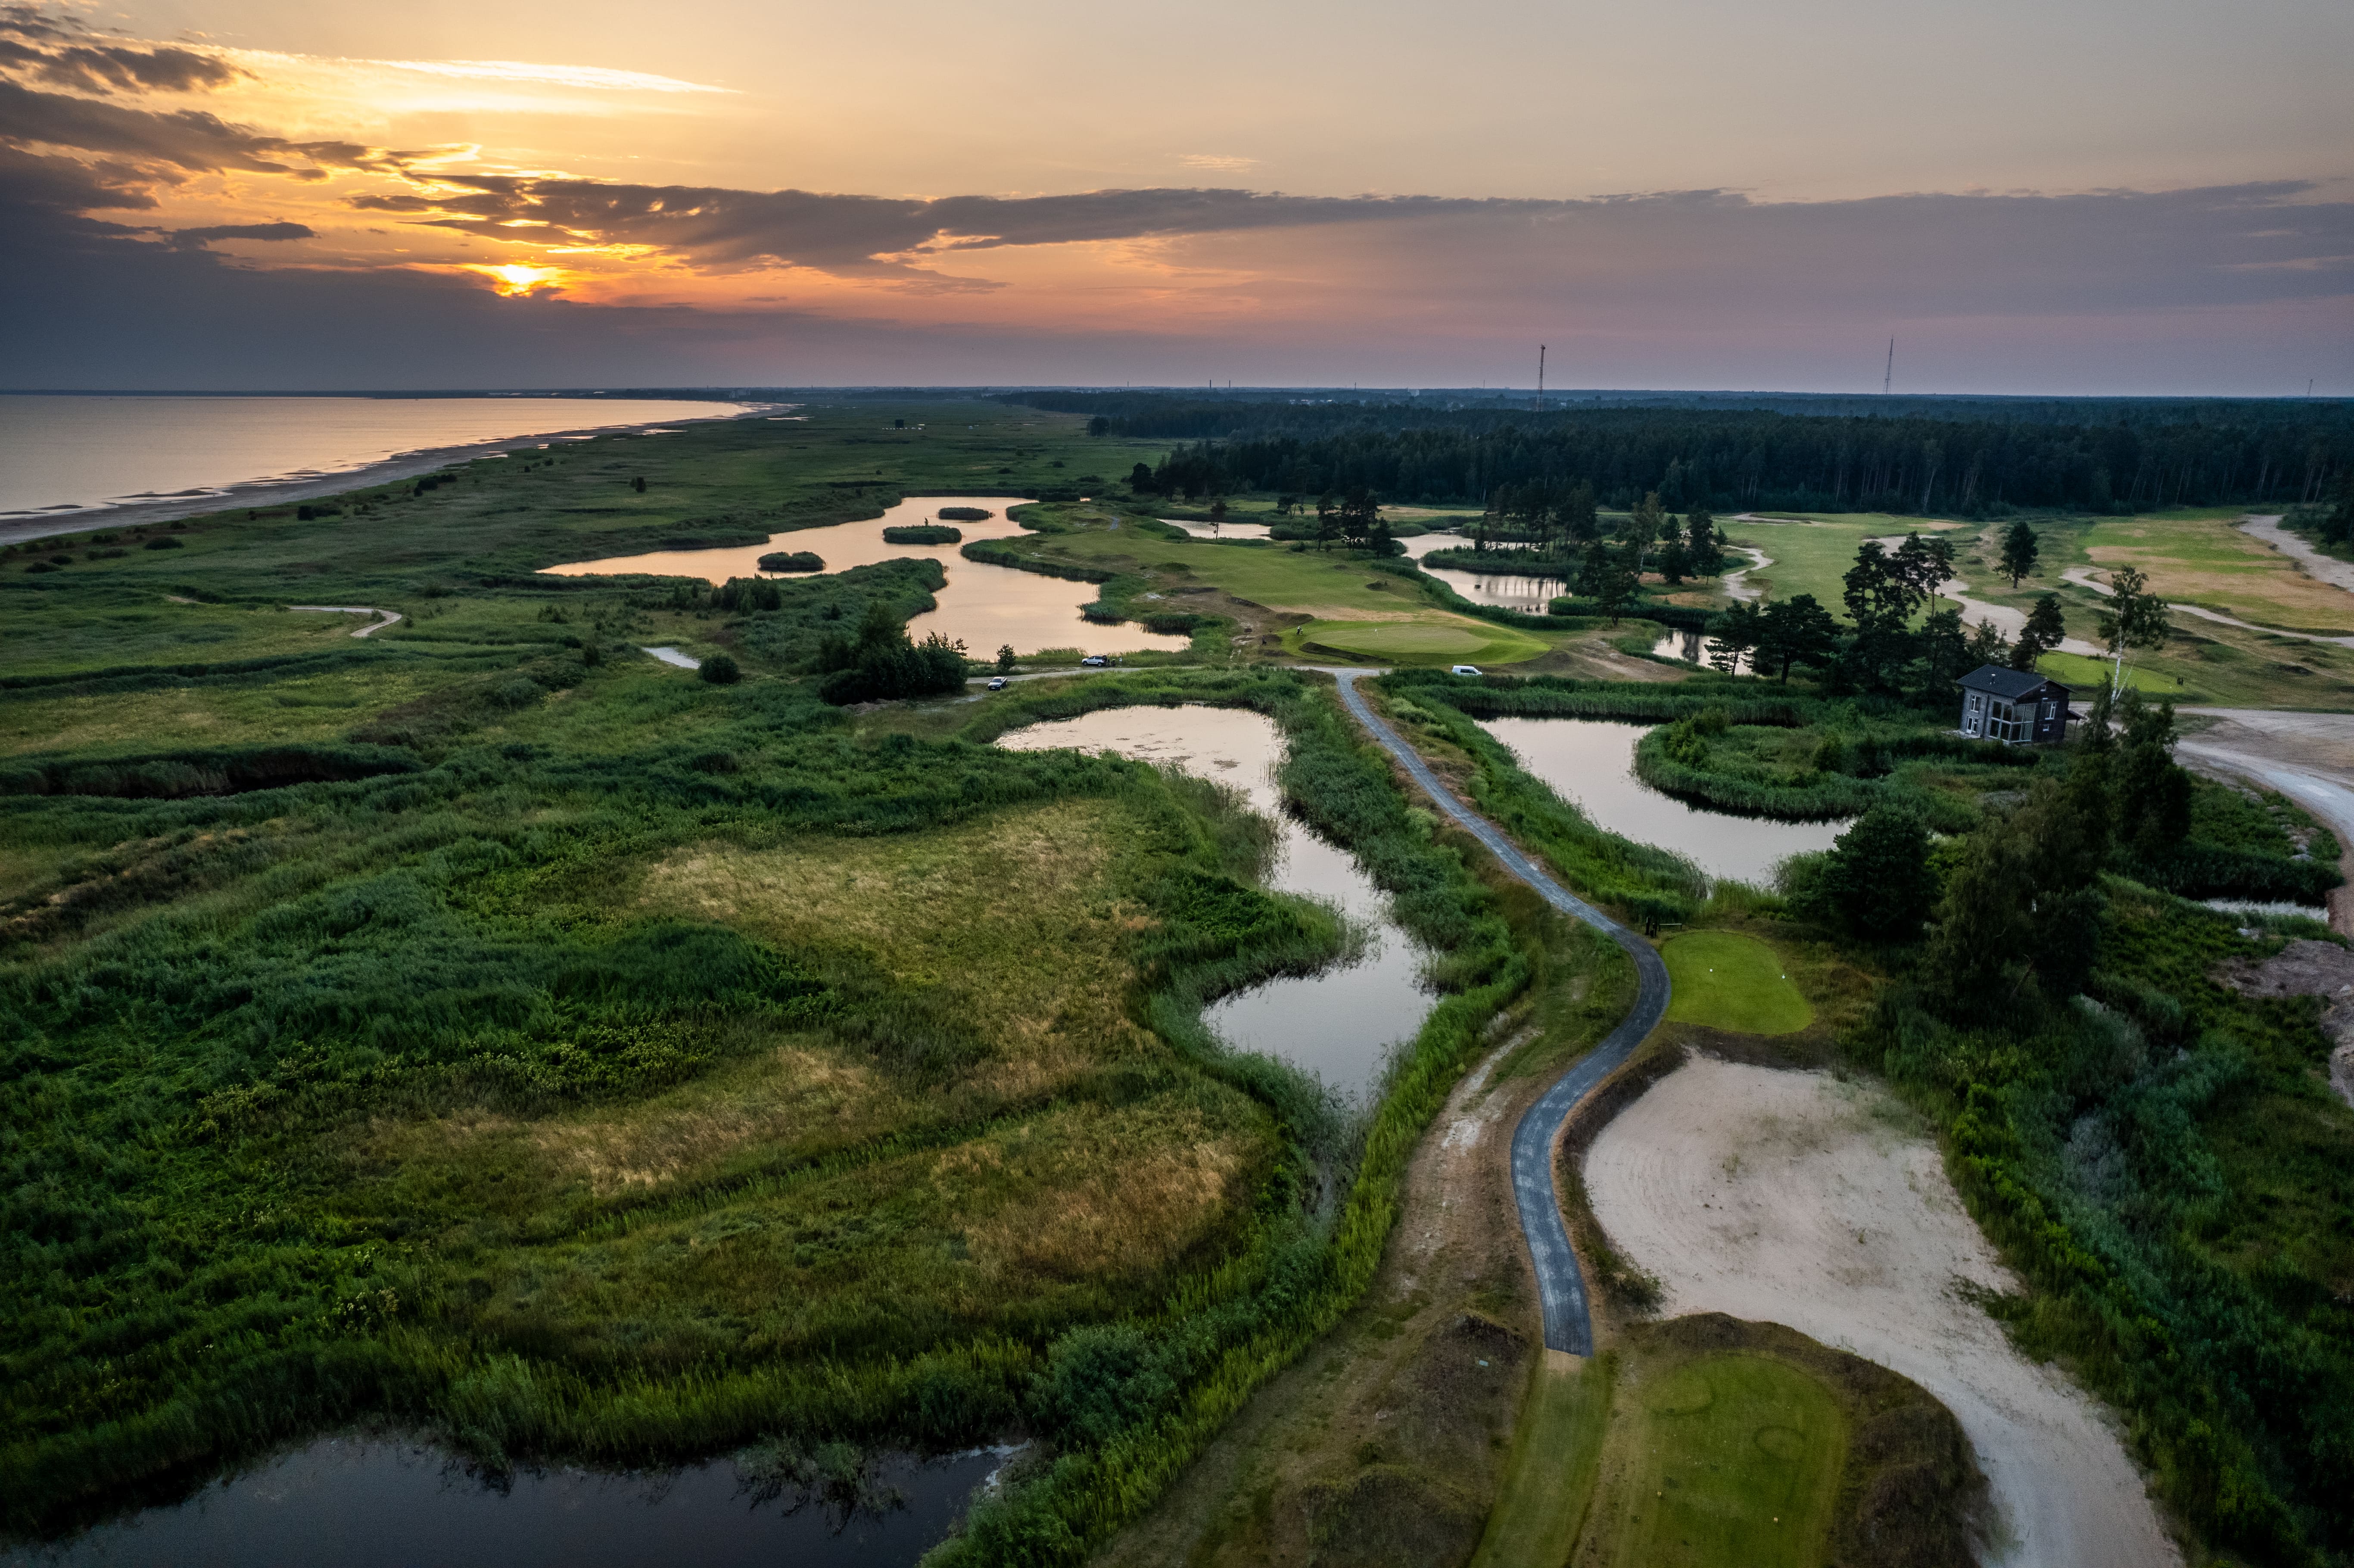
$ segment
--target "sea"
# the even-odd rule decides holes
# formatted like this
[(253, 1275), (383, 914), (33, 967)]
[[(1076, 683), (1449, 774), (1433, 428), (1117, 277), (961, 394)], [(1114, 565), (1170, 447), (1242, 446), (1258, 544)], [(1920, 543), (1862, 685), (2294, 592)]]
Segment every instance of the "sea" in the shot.
[(757, 406), (729, 402), (590, 397), (212, 396), (98, 396), (0, 394), (0, 526), (49, 517), (73, 516), (246, 494), (249, 487), (295, 486), (359, 471), (411, 454), (604, 429), (663, 428), (687, 421), (743, 415)]

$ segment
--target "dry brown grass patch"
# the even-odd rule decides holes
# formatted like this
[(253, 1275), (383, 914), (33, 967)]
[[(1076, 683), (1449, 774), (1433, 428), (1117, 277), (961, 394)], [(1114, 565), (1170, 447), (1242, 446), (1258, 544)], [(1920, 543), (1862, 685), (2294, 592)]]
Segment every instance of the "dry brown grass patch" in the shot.
[(1071, 1279), (1150, 1273), (1166, 1265), (1196, 1241), (1235, 1199), (1246, 1162), (1244, 1142), (1231, 1136), (1213, 1137), (1196, 1121), (1197, 1139), (1183, 1138), (1139, 1151), (1085, 1146), (1069, 1149), (1035, 1174), (1045, 1190), (1008, 1205), (969, 1233), (974, 1260), (998, 1273), (1041, 1273)]
[(1015, 1094), (1058, 1081), (1083, 1062), (1144, 1048), (1148, 1039), (1125, 1014), (1131, 976), (1123, 948), (1147, 917), (1115, 893), (1111, 874), (1124, 813), (1104, 801), (1068, 801), (996, 815), (970, 824), (885, 839), (816, 840), (774, 850), (709, 842), (652, 865), (637, 889), (640, 906), (729, 923), (786, 948), (874, 966), (899, 985), (947, 993), (963, 1021), (1000, 1053), (984, 1075)]

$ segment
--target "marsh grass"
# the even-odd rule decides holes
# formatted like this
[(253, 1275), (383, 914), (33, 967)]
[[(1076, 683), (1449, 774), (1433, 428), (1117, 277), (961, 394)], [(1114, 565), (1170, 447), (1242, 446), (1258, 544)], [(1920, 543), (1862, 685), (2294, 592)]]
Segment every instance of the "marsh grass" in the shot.
[(2124, 1414), (2128, 1441), (2155, 1477), (2154, 1490), (2183, 1513), (2210, 1546), (2261, 1563), (2317, 1563), (2347, 1550), (2349, 1465), (2343, 1444), (2354, 1388), (2346, 1348), (2354, 1330), (2341, 1282), (2354, 1275), (2348, 1240), (2354, 1200), (2344, 1157), (2354, 1117), (2321, 1075), (2327, 1047), (2314, 1000), (2242, 997), (2214, 978), (2228, 961), (2263, 957), (2277, 938), (2240, 937), (2237, 920), (2114, 877), (2107, 884), (2110, 917), (2089, 990), (2103, 1005), (2072, 1008), (2011, 1030), (1961, 1031), (1933, 1020), (1906, 989), (1893, 989), (1856, 1040), (1942, 1130), (1957, 1188), (1979, 1224), (2033, 1289), (1988, 1303), (2031, 1354), (2059, 1359)]

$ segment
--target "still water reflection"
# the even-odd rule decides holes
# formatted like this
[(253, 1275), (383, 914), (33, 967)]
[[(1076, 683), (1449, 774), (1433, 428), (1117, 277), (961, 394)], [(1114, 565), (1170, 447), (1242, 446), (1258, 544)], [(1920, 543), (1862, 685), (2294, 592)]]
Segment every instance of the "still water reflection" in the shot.
[(704, 1568), (790, 1564), (795, 1568), (887, 1568), (913, 1564), (948, 1532), (976, 1489), (1004, 1462), (1003, 1452), (985, 1450), (924, 1463), (903, 1457), (881, 1462), (877, 1479), (903, 1499), (897, 1508), (844, 1518), (818, 1502), (758, 1501), (733, 1464), (724, 1461), (652, 1478), (598, 1475), (575, 1470), (516, 1474), (504, 1490), (486, 1487), (430, 1448), (397, 1441), (345, 1438), (323, 1441), (216, 1483), (180, 1505), (149, 1509), (49, 1549), (25, 1549), (0, 1555), (5, 1565), (168, 1565), (172, 1568), (631, 1568), (652, 1563), (693, 1563)]
[(1175, 519), (1160, 519), (1169, 525), (1178, 527), (1193, 536), (1202, 538), (1263, 539), (1270, 537), (1271, 524), (1241, 522), (1214, 523)]
[[(1503, 608), (1536, 615), (1547, 614), (1551, 600), (1572, 591), (1566, 577), (1472, 570), (1422, 565), (1420, 569), (1445, 582), (1464, 598), (1475, 603)], [(1472, 542), (1458, 533), (1429, 533), (1404, 540), (1408, 556), (1419, 563), (1433, 550), (1469, 547)]]
[[(1709, 662), (1708, 634), (1695, 630), (1671, 630), (1656, 641), (1651, 649), (1652, 656), (1696, 664)], [(1744, 654), (1736, 660), (1732, 673), (1758, 673), (1753, 656)]]
[(1634, 776), (1633, 752), (1648, 726), (1601, 720), (1505, 717), (1482, 721), (1482, 726), (1514, 752), (1524, 768), (1581, 808), (1595, 823), (1627, 838), (1682, 853), (1711, 877), (1770, 886), (1774, 865), (1791, 854), (1829, 849), (1848, 822), (1791, 822), (1737, 816), (1699, 809), (1652, 789)]
[(1191, 644), (1188, 636), (1153, 634), (1134, 624), (1102, 625), (1083, 620), (1078, 608), (1097, 597), (1096, 586), (965, 559), (955, 546), (898, 546), (884, 542), (883, 529), (930, 522), (941, 507), (977, 507), (993, 514), (987, 521), (956, 521), (965, 541), (1017, 536), (1025, 532), (1006, 514), (1026, 502), (1020, 498), (929, 496), (907, 498), (877, 519), (775, 534), (764, 545), (652, 553), (542, 567), (551, 575), (646, 575), (699, 577), (713, 583), (760, 576), (758, 558), (772, 551), (811, 551), (822, 557), (829, 573), (893, 558), (930, 557), (940, 562), (949, 582), (936, 596), (939, 607), (908, 621), (909, 633), (918, 640), (935, 631), (963, 643), (973, 655), (986, 657), (1006, 643), (1025, 653), (1054, 648), (1107, 654), (1152, 649), (1182, 650)]
[(1394, 1044), (1413, 1036), (1434, 1001), (1419, 979), (1426, 954), (1392, 919), (1388, 900), (1346, 852), (1322, 840), (1287, 814), (1273, 772), (1283, 756), (1280, 732), (1269, 718), (1246, 710), (1188, 706), (1104, 710), (1075, 719), (1041, 724), (1008, 734), (998, 744), (1025, 751), (1066, 747), (1173, 767), (1238, 788), (1280, 831), (1278, 856), (1266, 879), (1269, 888), (1332, 902), (1371, 936), (1359, 960), (1308, 977), (1278, 979), (1220, 1001), (1204, 1013), (1210, 1028), (1231, 1046), (1277, 1055), (1313, 1074), (1359, 1104), (1365, 1103)]

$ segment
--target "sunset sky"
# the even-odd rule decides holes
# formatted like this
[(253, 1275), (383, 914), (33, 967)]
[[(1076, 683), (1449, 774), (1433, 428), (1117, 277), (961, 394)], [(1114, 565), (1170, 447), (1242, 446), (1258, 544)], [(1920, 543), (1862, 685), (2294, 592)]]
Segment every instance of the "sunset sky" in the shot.
[(191, 0), (106, 8), (0, 5), (0, 270), (11, 322), (0, 387), (200, 389), (905, 383), (1528, 384), (1543, 340), (1558, 386), (1875, 389), (1892, 334), (1903, 390), (2301, 394), (2354, 395), (2354, 8), (2342, 1), (1984, 3), (1333, 4), (671, 5)]

